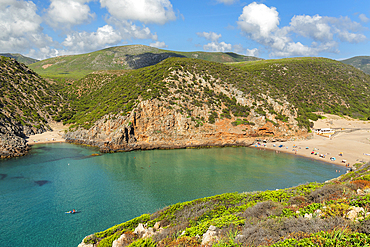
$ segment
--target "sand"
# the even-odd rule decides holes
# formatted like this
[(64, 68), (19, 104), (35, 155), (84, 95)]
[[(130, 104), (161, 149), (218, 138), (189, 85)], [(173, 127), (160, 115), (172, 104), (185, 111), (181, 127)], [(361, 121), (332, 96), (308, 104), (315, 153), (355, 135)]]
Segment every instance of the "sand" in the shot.
[(65, 142), (65, 140), (66, 139), (62, 138), (62, 135), (66, 129), (70, 126), (64, 125), (61, 123), (49, 123), (49, 126), (54, 130), (52, 131), (48, 131), (41, 134), (31, 135), (26, 138), (26, 141), (28, 145), (40, 144), (49, 143)]
[[(370, 154), (370, 121), (365, 121), (355, 120), (347, 117), (343, 118), (333, 115), (327, 114), (323, 114), (327, 118), (323, 119), (320, 119), (314, 123), (314, 129), (321, 128), (332, 128), (336, 130), (336, 133), (330, 138), (314, 134), (312, 138), (308, 140), (294, 141), (267, 143), (266, 146), (258, 146), (258, 148), (264, 148), (274, 150), (278, 152), (283, 152), (331, 163), (344, 166), (348, 164), (352, 167), (356, 163), (365, 163), (370, 162), (370, 156), (364, 154)], [(54, 130), (39, 134), (30, 136), (27, 140), (29, 145), (45, 143), (65, 142), (65, 138), (62, 138), (62, 134), (69, 126), (62, 125), (61, 123), (53, 123), (49, 125)], [(330, 161), (330, 157), (335, 157), (336, 161)], [(313, 150), (318, 153), (317, 155), (311, 154)], [(325, 158), (321, 158), (320, 154), (325, 155)], [(280, 149), (278, 145), (284, 145)], [(342, 156), (339, 155), (342, 151)]]
[[(284, 152), (302, 156), (308, 158), (345, 166), (349, 164), (351, 168), (355, 163), (365, 163), (370, 162), (370, 156), (364, 154), (370, 154), (370, 121), (362, 121), (349, 118), (342, 118), (338, 116), (327, 114), (323, 114), (327, 119), (320, 119), (314, 123), (313, 129), (322, 128), (333, 128), (337, 132), (330, 138), (315, 134), (313, 135), (312, 139), (299, 141), (292, 141), (271, 143), (267, 143), (266, 147), (260, 146), (257, 148), (265, 148), (277, 151), (278, 152)], [(331, 161), (329, 157), (335, 157), (336, 161)], [(310, 153), (313, 151), (317, 152), (317, 155)], [(320, 157), (320, 153), (326, 156), (324, 157)], [(284, 145), (280, 149), (279, 145)]]

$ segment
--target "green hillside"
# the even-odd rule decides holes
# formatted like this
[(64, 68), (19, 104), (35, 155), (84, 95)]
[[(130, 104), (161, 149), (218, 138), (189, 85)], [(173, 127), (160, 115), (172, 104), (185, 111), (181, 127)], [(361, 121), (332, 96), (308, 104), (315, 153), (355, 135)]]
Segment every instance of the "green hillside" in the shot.
[(230, 65), (247, 72), (249, 76), (248, 80), (252, 80), (272, 86), (278, 90), (270, 90), (265, 92), (274, 97), (282, 97), (286, 99), (299, 109), (300, 117), (300, 121), (306, 121), (310, 116), (309, 112), (321, 111), (339, 115), (345, 115), (366, 120), (370, 117), (370, 76), (350, 66), (337, 61), (324, 58), (290, 58), (286, 59), (257, 61), (245, 63), (234, 63)]
[(24, 65), (11, 58), (4, 57), (0, 57), (0, 119), (2, 123), (6, 123), (17, 124), (21, 126), (26, 126), (35, 128), (35, 130), (42, 128), (47, 125), (47, 119), (56, 114), (62, 101), (54, 87)]
[(217, 62), (232, 62), (257, 60), (258, 58), (239, 55), (234, 53), (206, 52), (180, 52), (164, 50), (152, 47), (141, 45), (129, 45), (127, 46), (113, 47), (94, 52), (79, 55), (63, 56), (47, 59), (30, 65), (30, 68), (37, 72), (41, 76), (50, 78), (79, 79), (94, 71), (107, 70), (119, 70), (136, 69), (152, 65), (154, 65), (163, 60), (170, 57), (183, 57), (194, 58)]
[(8, 57), (13, 58), (18, 61), (18, 62), (23, 63), (26, 65), (28, 65), (39, 61), (39, 60), (27, 57), (17, 53), (0, 53), (0, 56)]
[[(237, 117), (248, 117), (251, 107), (239, 105), (234, 97), (215, 90), (219, 86), (230, 89), (234, 87), (249, 95), (254, 102), (261, 101), (260, 106), (250, 106), (261, 114), (266, 114), (265, 110), (274, 113), (272, 103), (265, 102), (261, 96), (264, 92), (274, 86), (248, 79), (248, 75), (241, 70), (224, 64), (195, 59), (183, 58), (169, 58), (155, 65), (127, 72), (122, 75), (98, 73), (89, 75), (63, 89), (70, 101), (70, 108), (66, 109), (54, 119), (63, 120), (67, 123), (72, 123), (89, 128), (96, 121), (106, 114), (119, 114), (126, 115), (138, 103), (138, 99), (144, 100), (156, 98), (170, 103), (170, 107), (176, 107), (179, 112), (186, 113), (190, 118), (193, 107), (206, 105), (213, 110), (211, 119), (222, 117), (231, 118), (231, 114)], [(285, 98), (277, 101), (283, 104)], [(199, 124), (203, 124), (204, 120), (199, 120)], [(227, 108), (221, 110), (221, 105)], [(278, 91), (274, 87), (271, 91)]]
[[(351, 116), (355, 118), (368, 119), (370, 115), (370, 87), (369, 89), (370, 76), (352, 67), (333, 60), (321, 58), (301, 58), (259, 61), (243, 63), (235, 63), (228, 65), (196, 59), (180, 58), (169, 58), (155, 65), (135, 70), (120, 73), (107, 74), (103, 73), (91, 74), (63, 89), (71, 103), (54, 119), (76, 124), (89, 128), (96, 121), (106, 114), (128, 114), (140, 100), (157, 98), (171, 103), (172, 107), (180, 107), (178, 111), (189, 112), (193, 106), (201, 106), (206, 104), (215, 111), (210, 113), (214, 118), (233, 117), (247, 117), (252, 109), (259, 114), (266, 116), (267, 113), (276, 115), (276, 119), (287, 121), (287, 116), (274, 110), (274, 104), (288, 102), (292, 113), (298, 112), (297, 119), (300, 125), (309, 128), (310, 124), (309, 119), (317, 120), (318, 116), (312, 112), (321, 111), (334, 114)], [(226, 95), (216, 89), (221, 86), (232, 92), (234, 87), (248, 97), (254, 104), (242, 106), (236, 102), (236, 94)], [(225, 105), (227, 109), (220, 109), (221, 104)], [(204, 87), (203, 81), (211, 84)], [(272, 101), (267, 101), (266, 96), (271, 97)]]
[(355, 57), (343, 60), (341, 60), (341, 62), (346, 64), (351, 65), (360, 70), (368, 74), (370, 74), (370, 56), (357, 56)]

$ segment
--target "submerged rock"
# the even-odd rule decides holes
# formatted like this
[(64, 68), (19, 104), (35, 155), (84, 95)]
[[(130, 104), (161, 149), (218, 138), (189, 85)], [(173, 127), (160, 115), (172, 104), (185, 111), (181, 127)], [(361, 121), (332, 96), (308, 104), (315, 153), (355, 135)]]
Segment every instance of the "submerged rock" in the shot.
[(48, 183), (50, 183), (50, 181), (46, 180), (39, 180), (34, 182), (40, 186), (42, 186)]

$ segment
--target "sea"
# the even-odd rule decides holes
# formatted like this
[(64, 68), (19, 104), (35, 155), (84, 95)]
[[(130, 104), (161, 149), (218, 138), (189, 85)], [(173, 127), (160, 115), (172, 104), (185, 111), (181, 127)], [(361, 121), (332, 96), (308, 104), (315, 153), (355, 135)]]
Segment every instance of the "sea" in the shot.
[[(280, 189), (315, 181), (323, 182), (345, 173), (346, 168), (293, 155), (244, 147), (235, 147), (199, 149), (153, 150), (94, 155), (100, 152), (95, 148), (65, 143), (35, 144), (28, 155), (0, 161), (0, 246), (5, 247), (60, 247), (77, 247), (85, 236), (98, 232), (146, 213), (152, 213), (172, 204), (229, 192), (245, 192)], [(74, 214), (64, 213), (74, 209), (78, 212)]]

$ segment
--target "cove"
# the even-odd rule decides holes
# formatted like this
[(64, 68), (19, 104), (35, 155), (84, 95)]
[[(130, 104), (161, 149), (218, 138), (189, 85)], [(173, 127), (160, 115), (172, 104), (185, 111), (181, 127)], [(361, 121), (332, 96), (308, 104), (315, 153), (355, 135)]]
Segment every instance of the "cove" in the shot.
[[(139, 151), (123, 153), (105, 154), (101, 156), (92, 156), (96, 149), (72, 144), (61, 143), (34, 145), (29, 155), (0, 162), (0, 246), (77, 246), (84, 237), (95, 232), (101, 231), (145, 213), (152, 213), (170, 204), (228, 192), (241, 192), (285, 188), (313, 181), (321, 182), (336, 177), (345, 172), (346, 168), (286, 154), (241, 147), (235, 148), (189, 149)], [(73, 209), (80, 212), (76, 214), (64, 214)]]

